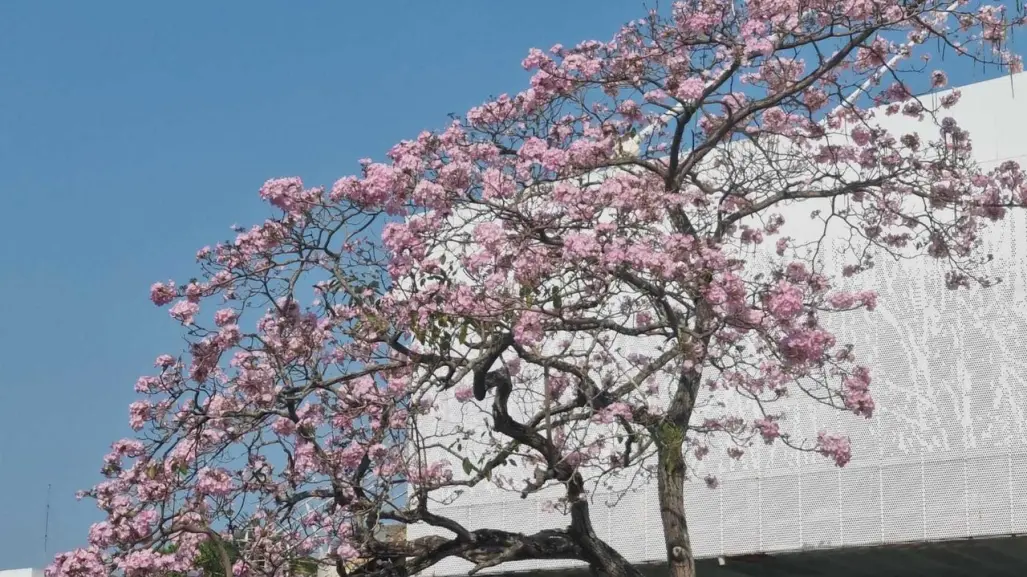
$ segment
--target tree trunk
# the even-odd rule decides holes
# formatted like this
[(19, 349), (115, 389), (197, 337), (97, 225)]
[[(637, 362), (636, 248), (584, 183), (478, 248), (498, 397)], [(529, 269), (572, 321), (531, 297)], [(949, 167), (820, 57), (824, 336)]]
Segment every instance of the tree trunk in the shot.
[(569, 528), (569, 532), (574, 540), (581, 546), (585, 553), (585, 559), (589, 564), (593, 575), (599, 574), (608, 577), (644, 577), (638, 567), (627, 560), (615, 549), (598, 537), (594, 530), (591, 520), (588, 502), (580, 475), (576, 474), (568, 486), (568, 495), (571, 500), (571, 524)]
[(683, 452), (684, 433), (677, 425), (666, 422), (660, 426), (657, 445), (659, 462), (657, 476), (660, 513), (665, 541), (670, 577), (695, 577), (695, 564), (687, 526), (684, 503), (684, 490), (686, 467)]

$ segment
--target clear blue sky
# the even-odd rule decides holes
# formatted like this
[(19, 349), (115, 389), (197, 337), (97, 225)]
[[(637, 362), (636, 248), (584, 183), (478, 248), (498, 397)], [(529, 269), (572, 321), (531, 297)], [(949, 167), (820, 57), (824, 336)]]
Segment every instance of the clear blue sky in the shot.
[[(518, 65), (528, 48), (610, 36), (620, 23), (643, 13), (635, 0), (399, 1), (210, 2), (62, 1), (4, 0), (0, 5), (0, 193), (4, 215), (0, 241), (0, 568), (43, 565), (44, 508), (47, 483), (53, 483), (49, 553), (82, 544), (89, 524), (98, 518), (91, 502), (75, 502), (73, 492), (96, 482), (101, 458), (112, 441), (127, 434), (126, 411), (136, 376), (150, 370), (155, 355), (180, 349), (175, 323), (146, 300), (153, 281), (191, 276), (195, 249), (228, 237), (230, 224), (251, 224), (266, 215), (255, 191), (270, 176), (299, 175), (309, 182), (327, 184), (356, 170), (359, 157), (380, 157), (396, 141), (445, 124), (447, 112), (462, 112), (493, 94), (522, 89), (527, 78)], [(965, 69), (951, 78), (964, 83), (985, 76)]]

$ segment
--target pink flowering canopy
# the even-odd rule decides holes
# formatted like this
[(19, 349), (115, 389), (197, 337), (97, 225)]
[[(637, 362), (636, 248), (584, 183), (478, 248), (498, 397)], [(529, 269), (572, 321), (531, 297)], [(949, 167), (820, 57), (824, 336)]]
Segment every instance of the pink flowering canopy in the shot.
[[(974, 2), (867, 0), (691, 0), (626, 24), (611, 41), (531, 51), (522, 64), (533, 73), (529, 89), (478, 106), (442, 130), (396, 144), (385, 162), (363, 161), (360, 175), (341, 178), (329, 189), (306, 186), (298, 177), (269, 180), (259, 193), (275, 210), (270, 219), (196, 254), (202, 274), (184, 285), (168, 280), (152, 285), (150, 299), (184, 327), (190, 345), (182, 354), (158, 356), (154, 373), (139, 379), (129, 419), (138, 436), (115, 443), (103, 466), (104, 481), (86, 493), (107, 516), (89, 530), (88, 547), (57, 556), (49, 577), (171, 575), (197, 570), (202, 546), (213, 542), (222, 571), (241, 577), (301, 573), (297, 560), (313, 558), (346, 574), (412, 575), (454, 555), (483, 568), (525, 558), (580, 559), (611, 575), (631, 573), (624, 560), (591, 531), (586, 494), (597, 480), (629, 470), (658, 477), (663, 510), (678, 511), (685, 453), (697, 459), (719, 445), (739, 457), (751, 443), (783, 443), (845, 464), (851, 458), (848, 440), (828, 430), (806, 439), (791, 434), (777, 400), (802, 398), (870, 418), (872, 368), (860, 364), (855, 346), (839, 341), (825, 320), (855, 309), (873, 310), (877, 297), (858, 280), (880, 258), (925, 256), (946, 264), (950, 289), (995, 281), (982, 272), (981, 235), (989, 224), (1027, 201), (1027, 180), (1014, 162), (984, 172), (973, 162), (971, 138), (947, 112), (960, 98), (957, 90), (926, 100), (913, 94), (945, 87), (945, 71), (931, 69), (924, 46), (945, 45), (952, 57), (992, 62), (1019, 72), (1020, 59), (1002, 49), (1017, 16), (1000, 7)], [(439, 513), (435, 505), (481, 483), (527, 494), (556, 487), (571, 513), (571, 526), (530, 535), (497, 530), (472, 530)], [(687, 557), (683, 520), (664, 513), (670, 560)], [(383, 525), (431, 525), (448, 535), (384, 540)], [(475, 407), (483, 419), (460, 421), (438, 434), (439, 415)], [(915, 119), (916, 132), (892, 133), (881, 122), (895, 114)], [(830, 229), (843, 249), (831, 263), (818, 256)], [(812, 221), (824, 235), (795, 236)]]

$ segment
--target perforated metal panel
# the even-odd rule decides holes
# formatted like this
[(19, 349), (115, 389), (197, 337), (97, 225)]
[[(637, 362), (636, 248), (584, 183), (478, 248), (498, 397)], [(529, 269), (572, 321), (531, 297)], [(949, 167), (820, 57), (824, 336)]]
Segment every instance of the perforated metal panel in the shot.
[[(1018, 212), (995, 227), (985, 244), (1005, 282), (988, 290), (949, 292), (941, 286), (942, 270), (926, 260), (899, 263), (883, 260), (864, 280), (880, 292), (880, 308), (872, 313), (853, 313), (832, 321), (841, 340), (855, 342), (860, 359), (874, 369), (874, 392), (879, 410), (870, 422), (799, 402), (790, 408), (790, 425), (810, 434), (823, 427), (848, 433), (853, 441), (854, 460), (841, 471), (816, 456), (800, 455), (780, 447), (756, 447), (740, 461), (708, 459), (701, 466), (717, 474), (721, 485), (713, 490), (698, 482), (687, 487), (687, 506), (692, 542), (698, 557), (793, 551), (1027, 533), (1027, 217)], [(963, 88), (963, 101), (953, 113), (973, 136), (978, 160), (987, 166), (1011, 158), (1027, 164), (1027, 117), (1022, 102), (1012, 98), (1009, 77)], [(596, 495), (592, 516), (597, 531), (631, 561), (658, 561), (665, 557), (655, 490), (654, 483), (606, 508), (603, 495)], [(522, 501), (518, 495), (490, 488), (471, 492), (437, 513), (466, 519), (470, 527), (492, 527), (531, 532), (542, 528), (567, 526), (568, 519), (543, 505), (553, 495), (540, 495)], [(466, 572), (470, 565), (448, 560), (428, 572), (439, 576)], [(1015, 76), (1016, 92), (1027, 95), (1027, 75)], [(517, 568), (556, 568), (570, 563), (544, 562)], [(429, 533), (429, 527), (411, 527), (410, 537)]]
[[(608, 530), (607, 542), (618, 550), (628, 552), (625, 557), (631, 562), (643, 562), (648, 560), (646, 533), (629, 530), (634, 526), (650, 526), (654, 523), (659, 524), (659, 519), (653, 517), (654, 510), (647, 506), (647, 494), (643, 491), (626, 493), (614, 507), (604, 507), (598, 503), (593, 516), (597, 521), (602, 519)], [(657, 544), (662, 552), (662, 542)]]

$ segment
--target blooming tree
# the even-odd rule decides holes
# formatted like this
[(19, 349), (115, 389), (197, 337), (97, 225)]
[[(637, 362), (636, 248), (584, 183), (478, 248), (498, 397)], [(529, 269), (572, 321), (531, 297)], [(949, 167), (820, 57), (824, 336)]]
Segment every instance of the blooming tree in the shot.
[[(532, 51), (522, 64), (533, 73), (529, 89), (476, 107), (443, 130), (397, 144), (384, 162), (363, 161), (361, 175), (342, 178), (329, 189), (307, 187), (297, 178), (268, 180), (259, 193), (275, 210), (272, 218), (196, 255), (203, 274), (190, 282), (153, 284), (151, 299), (185, 327), (190, 346), (181, 356), (158, 356), (155, 374), (140, 378), (129, 416), (137, 437), (116, 442), (104, 462), (105, 480), (87, 493), (108, 516), (90, 529), (88, 547), (57, 556), (50, 577), (182, 574), (219, 561), (224, 575), (294, 575), (315, 559), (345, 575), (408, 575), (451, 557), (467, 559), (478, 570), (521, 559), (577, 559), (612, 577), (639, 573), (592, 530), (588, 495), (601, 480), (619, 475), (657, 484), (668, 560), (674, 577), (695, 573), (683, 502), (689, 461), (720, 447), (737, 457), (752, 443), (778, 443), (821, 454), (842, 466), (851, 458), (848, 440), (827, 430), (810, 439), (794, 435), (776, 401), (802, 397), (870, 418), (871, 367), (860, 365), (854, 346), (839, 342), (824, 320), (877, 302), (858, 280), (880, 257), (930, 257), (948, 266), (943, 282), (953, 289), (989, 282), (979, 241), (986, 226), (1027, 201), (1024, 172), (1013, 162), (985, 172), (973, 163), (970, 137), (945, 111), (959, 100), (958, 90), (928, 103), (913, 91), (944, 86), (946, 73), (928, 67), (921, 45), (945, 45), (954, 58), (992, 61), (1019, 72), (1020, 60), (1002, 48), (1009, 27), (1021, 21), (1000, 6), (929, 0), (687, 0), (625, 25), (611, 41)], [(532, 534), (465, 527), (436, 507), (483, 483), (527, 494), (557, 490), (570, 524)], [(453, 401), (487, 415), (434, 432), (443, 405)], [(381, 539), (381, 529), (416, 524), (433, 526), (438, 536)], [(880, 121), (895, 114), (919, 120), (915, 133), (891, 133)], [(825, 232), (808, 239), (790, 234), (796, 214)], [(830, 263), (820, 257), (829, 230), (844, 248)], [(743, 400), (752, 410), (708, 412), (726, 399)], [(646, 352), (623, 353), (622, 343), (646, 342)]]

